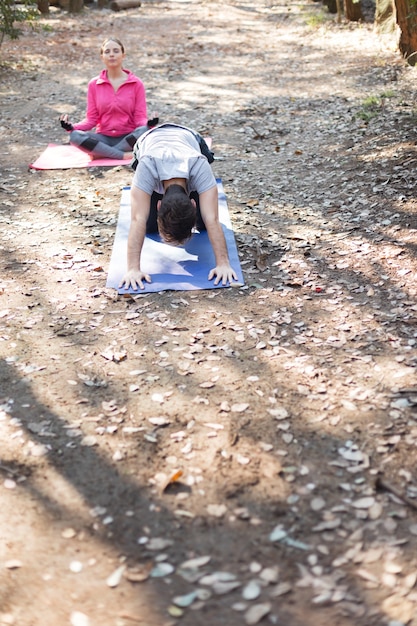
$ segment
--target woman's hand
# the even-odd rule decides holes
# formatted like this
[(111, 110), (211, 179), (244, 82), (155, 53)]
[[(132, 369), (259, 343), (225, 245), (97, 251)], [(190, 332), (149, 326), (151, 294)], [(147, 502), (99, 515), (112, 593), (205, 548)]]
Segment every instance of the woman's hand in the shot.
[(159, 116), (157, 112), (155, 111), (153, 111), (149, 116), (147, 124), (148, 127), (151, 128), (155, 127), (159, 122)]
[(73, 125), (69, 122), (69, 118), (68, 114), (63, 114), (62, 116), (61, 114), (60, 121), (61, 127), (65, 130), (69, 132), (73, 130)]

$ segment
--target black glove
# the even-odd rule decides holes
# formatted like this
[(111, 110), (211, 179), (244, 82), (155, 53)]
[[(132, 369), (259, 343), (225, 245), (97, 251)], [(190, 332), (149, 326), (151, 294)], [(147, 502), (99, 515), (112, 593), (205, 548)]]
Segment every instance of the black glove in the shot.
[(159, 120), (158, 116), (149, 120), (148, 120), (147, 124), (148, 128), (152, 128), (156, 126), (158, 124)]
[(65, 130), (68, 131), (72, 131), (73, 129), (73, 125), (70, 123), (63, 120), (60, 120), (61, 127)]

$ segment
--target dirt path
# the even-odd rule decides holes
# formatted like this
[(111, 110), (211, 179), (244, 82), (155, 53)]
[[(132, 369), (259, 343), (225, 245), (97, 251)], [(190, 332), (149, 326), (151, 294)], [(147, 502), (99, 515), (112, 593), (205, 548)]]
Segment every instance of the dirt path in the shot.
[[(417, 479), (414, 459), (417, 442), (416, 323), (417, 315), (414, 70), (401, 62), (392, 39), (379, 39), (369, 25), (337, 25), (327, 18), (321, 23), (318, 3), (145, 2), (140, 9), (117, 13), (91, 9), (78, 21), (57, 10), (42, 22), (43, 29), (2, 45), (0, 132), (6, 142), (0, 170), (0, 497), (0, 624), (20, 626), (130, 626), (281, 624), (288, 626), (417, 626)], [(156, 294), (125, 299), (104, 288), (122, 188), (132, 179), (128, 168), (38, 172), (27, 168), (49, 142), (65, 142), (57, 120), (63, 111), (82, 117), (88, 80), (100, 70), (99, 43), (111, 32), (122, 38), (128, 51), (127, 67), (141, 76), (147, 87), (149, 107), (159, 111), (161, 119), (182, 122), (214, 137), (215, 174), (223, 179), (246, 281), (245, 288)]]

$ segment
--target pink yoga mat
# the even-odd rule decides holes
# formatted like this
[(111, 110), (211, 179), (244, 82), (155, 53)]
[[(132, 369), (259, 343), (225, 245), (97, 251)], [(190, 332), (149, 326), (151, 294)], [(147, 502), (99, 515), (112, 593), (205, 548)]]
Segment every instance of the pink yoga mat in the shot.
[(96, 167), (109, 167), (121, 165), (130, 165), (130, 159), (125, 160), (107, 159), (92, 159), (88, 154), (69, 144), (63, 145), (49, 144), (42, 154), (33, 163), (29, 165), (30, 168), (38, 170), (71, 169), (75, 168)]

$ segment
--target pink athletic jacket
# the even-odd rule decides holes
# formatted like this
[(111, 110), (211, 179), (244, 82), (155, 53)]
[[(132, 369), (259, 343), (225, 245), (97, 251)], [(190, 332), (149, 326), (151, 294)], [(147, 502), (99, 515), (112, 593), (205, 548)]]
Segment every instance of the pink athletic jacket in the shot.
[(138, 127), (147, 125), (147, 113), (145, 89), (141, 80), (128, 70), (123, 70), (128, 76), (126, 81), (120, 86), (116, 92), (107, 77), (107, 71), (103, 69), (100, 75), (89, 81), (87, 96), (87, 109), (85, 119), (73, 126), (75, 130), (90, 130), (95, 128), (97, 132), (109, 136), (118, 136), (128, 134)]

